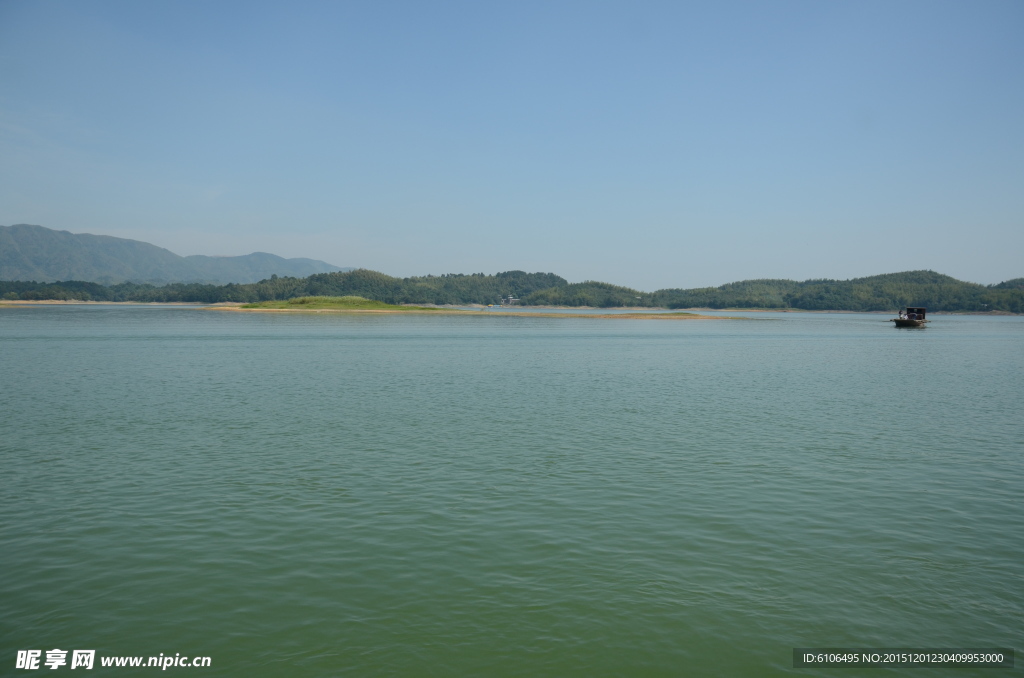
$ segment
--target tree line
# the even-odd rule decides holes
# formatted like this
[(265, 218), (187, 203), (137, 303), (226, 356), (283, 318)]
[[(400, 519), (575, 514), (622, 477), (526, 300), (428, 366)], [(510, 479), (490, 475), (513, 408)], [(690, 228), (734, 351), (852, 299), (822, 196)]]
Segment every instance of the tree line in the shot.
[(867, 311), (888, 311), (909, 305), (927, 307), (930, 311), (995, 312), (1024, 313), (1024, 277), (989, 286), (966, 282), (931, 271), (912, 271), (839, 281), (827, 279), (802, 281), (768, 279), (739, 281), (716, 287), (685, 289), (663, 289), (650, 293), (596, 281), (572, 283), (553, 273), (504, 272), (491, 275), (480, 273), (399, 278), (361, 268), (354, 271), (316, 274), (304, 278), (272, 276), (257, 283), (217, 285), (176, 283), (160, 286), (128, 282), (111, 285), (80, 281), (46, 282), (0, 281), (0, 298), (10, 300), (59, 300), (213, 303), (283, 300), (306, 296), (358, 296), (394, 304), (429, 304), (448, 305), (495, 304), (510, 296), (517, 297), (522, 305), (583, 306), (599, 307), (742, 308)]

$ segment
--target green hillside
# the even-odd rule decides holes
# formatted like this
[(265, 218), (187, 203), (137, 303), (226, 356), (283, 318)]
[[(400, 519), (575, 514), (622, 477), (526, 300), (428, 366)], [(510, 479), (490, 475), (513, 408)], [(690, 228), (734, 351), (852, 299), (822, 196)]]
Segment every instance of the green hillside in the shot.
[(633, 289), (595, 281), (586, 281), (581, 283), (567, 284), (536, 291), (526, 296), (521, 302), (526, 305), (581, 307), (586, 306), (603, 308), (620, 307), (647, 307), (658, 306), (652, 302), (652, 295)]
[(931, 271), (911, 271), (845, 280), (809, 280), (802, 282), (786, 280), (753, 280), (727, 284), (719, 287), (684, 290), (660, 290), (654, 294), (654, 303), (671, 308), (760, 308), (816, 310), (878, 311), (894, 310), (907, 305), (924, 306), (934, 311), (962, 311), (979, 312), (995, 310), (1018, 313), (1024, 312), (1022, 279), (1017, 279), (990, 286), (966, 282)]
[(789, 280), (767, 279), (760, 279), (730, 283), (717, 287), (686, 289), (663, 289), (655, 293), (653, 301), (656, 305), (672, 308), (790, 308), (786, 296), (797, 290), (801, 283)]
[(67, 299), (158, 302), (197, 302), (201, 303), (238, 302), (248, 303), (304, 297), (329, 296), (334, 297), (357, 296), (393, 304), (488, 304), (500, 302), (502, 297), (512, 296), (522, 298), (538, 290), (568, 285), (567, 281), (555, 274), (512, 271), (489, 275), (481, 273), (397, 278), (373, 271), (358, 269), (353, 271), (317, 274), (302, 278), (272, 276), (257, 283), (244, 285), (174, 284), (159, 286), (145, 284), (123, 283), (110, 286), (78, 281), (47, 284), (18, 282), (0, 282), (0, 298), (16, 299)]

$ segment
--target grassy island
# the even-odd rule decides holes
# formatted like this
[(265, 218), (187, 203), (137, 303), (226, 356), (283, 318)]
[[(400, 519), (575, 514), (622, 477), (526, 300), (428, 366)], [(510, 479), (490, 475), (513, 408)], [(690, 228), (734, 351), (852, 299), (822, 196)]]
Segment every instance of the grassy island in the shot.
[(286, 300), (265, 301), (241, 305), (240, 309), (260, 310), (321, 311), (325, 310), (334, 311), (409, 312), (434, 312), (451, 310), (432, 307), (395, 305), (358, 296), (305, 296)]
[(318, 312), (361, 313), (425, 313), (449, 315), (505, 317), (622, 319), (654, 319), (667, 320), (720, 318), (720, 316), (707, 316), (685, 312), (651, 313), (638, 312), (620, 313), (539, 313), (527, 311), (503, 311), (495, 313), (489, 312), (486, 307), (476, 311), (446, 308), (390, 304), (357, 296), (305, 296), (286, 300), (266, 301), (235, 306), (215, 307), (219, 310), (282, 312)]

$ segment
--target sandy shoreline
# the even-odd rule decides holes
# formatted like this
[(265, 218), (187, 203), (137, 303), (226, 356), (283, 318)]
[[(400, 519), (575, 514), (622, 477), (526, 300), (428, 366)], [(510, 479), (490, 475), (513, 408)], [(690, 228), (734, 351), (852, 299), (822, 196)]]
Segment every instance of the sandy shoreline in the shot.
[[(308, 313), (319, 312), (342, 313), (431, 313), (476, 314), (488, 308), (481, 306), (477, 312), (443, 306), (430, 307), (438, 310), (418, 311), (413, 309), (385, 310), (344, 310), (242, 309), (243, 302), (220, 302), (213, 304), (205, 304), (201, 302), (165, 302), (50, 300), (0, 300), (1, 306), (95, 305), (162, 306), (180, 306), (199, 307), (212, 310), (234, 310), (268, 312)], [(895, 311), (867, 311), (751, 308), (726, 308), (720, 309), (703, 307), (682, 309), (651, 307), (651, 310), (690, 313), (690, 316), (676, 316), (675, 319), (702, 319), (723, 318), (719, 316), (701, 315), (701, 311), (759, 313), (806, 313), (819, 314), (826, 313), (895, 315)], [(650, 313), (639, 311), (635, 313), (602, 314), (598, 313), (562, 314), (545, 314), (560, 317), (599, 317), (629, 318), (662, 316), (666, 313)], [(1013, 316), (1022, 315), (1004, 311), (972, 312), (951, 312), (933, 311), (929, 315)], [(531, 306), (530, 309), (549, 310), (599, 309), (593, 307)], [(528, 311), (498, 311), (491, 315), (528, 316), (532, 317), (539, 314)], [(636, 307), (612, 307), (605, 310), (627, 311)]]
[(242, 303), (230, 302), (220, 302), (216, 304), (205, 304), (201, 302), (155, 302), (119, 301), (69, 300), (5, 300), (0, 300), (0, 306), (8, 305), (13, 306), (58, 305), (127, 305), (150, 306), (200, 306), (204, 307), (225, 306), (240, 306)]
[(686, 313), (558, 313), (544, 314), (526, 311), (522, 312), (488, 312), (484, 310), (474, 311), (438, 307), (434, 309), (301, 309), (245, 308), (238, 306), (210, 307), (210, 310), (245, 312), (300, 314), (397, 314), (438, 315), (472, 317), (492, 317), (573, 318), (622, 319), (698, 320), (723, 319), (731, 319), (726, 316), (714, 316)]
[[(203, 304), (196, 302), (119, 302), (64, 300), (0, 300), (0, 307), (70, 305), (126, 305), (149, 306), (181, 306), (198, 307), (204, 310), (265, 313), (306, 314), (404, 314), (482, 317), (519, 317), (624, 319), (696, 320), (729, 319), (725, 316), (711, 316), (679, 311), (672, 311), (665, 313), (539, 313), (527, 311), (511, 311), (489, 312), (485, 306), (476, 311), (445, 307), (380, 309), (314, 309), (292, 308), (285, 309), (265, 308), (243, 308), (243, 303), (227, 302), (212, 304)], [(552, 309), (568, 307), (532, 307)]]

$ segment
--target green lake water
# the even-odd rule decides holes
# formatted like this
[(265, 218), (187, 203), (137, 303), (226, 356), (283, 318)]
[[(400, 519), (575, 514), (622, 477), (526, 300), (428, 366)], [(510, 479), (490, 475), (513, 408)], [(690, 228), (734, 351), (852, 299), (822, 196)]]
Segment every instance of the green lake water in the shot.
[[(667, 321), (537, 318), (240, 314), (179, 307), (59, 306), (0, 309), (0, 643), (0, 675), (35, 675), (14, 669), (18, 649), (95, 649), (98, 655), (211, 656), (211, 668), (167, 671), (208, 676), (549, 676), (1000, 675), (999, 669), (792, 669), (793, 647), (1024, 647), (1024, 318), (934, 316), (925, 330), (897, 330), (880, 314), (752, 314), (749, 320)], [(85, 675), (152, 675), (160, 669), (97, 669)]]

